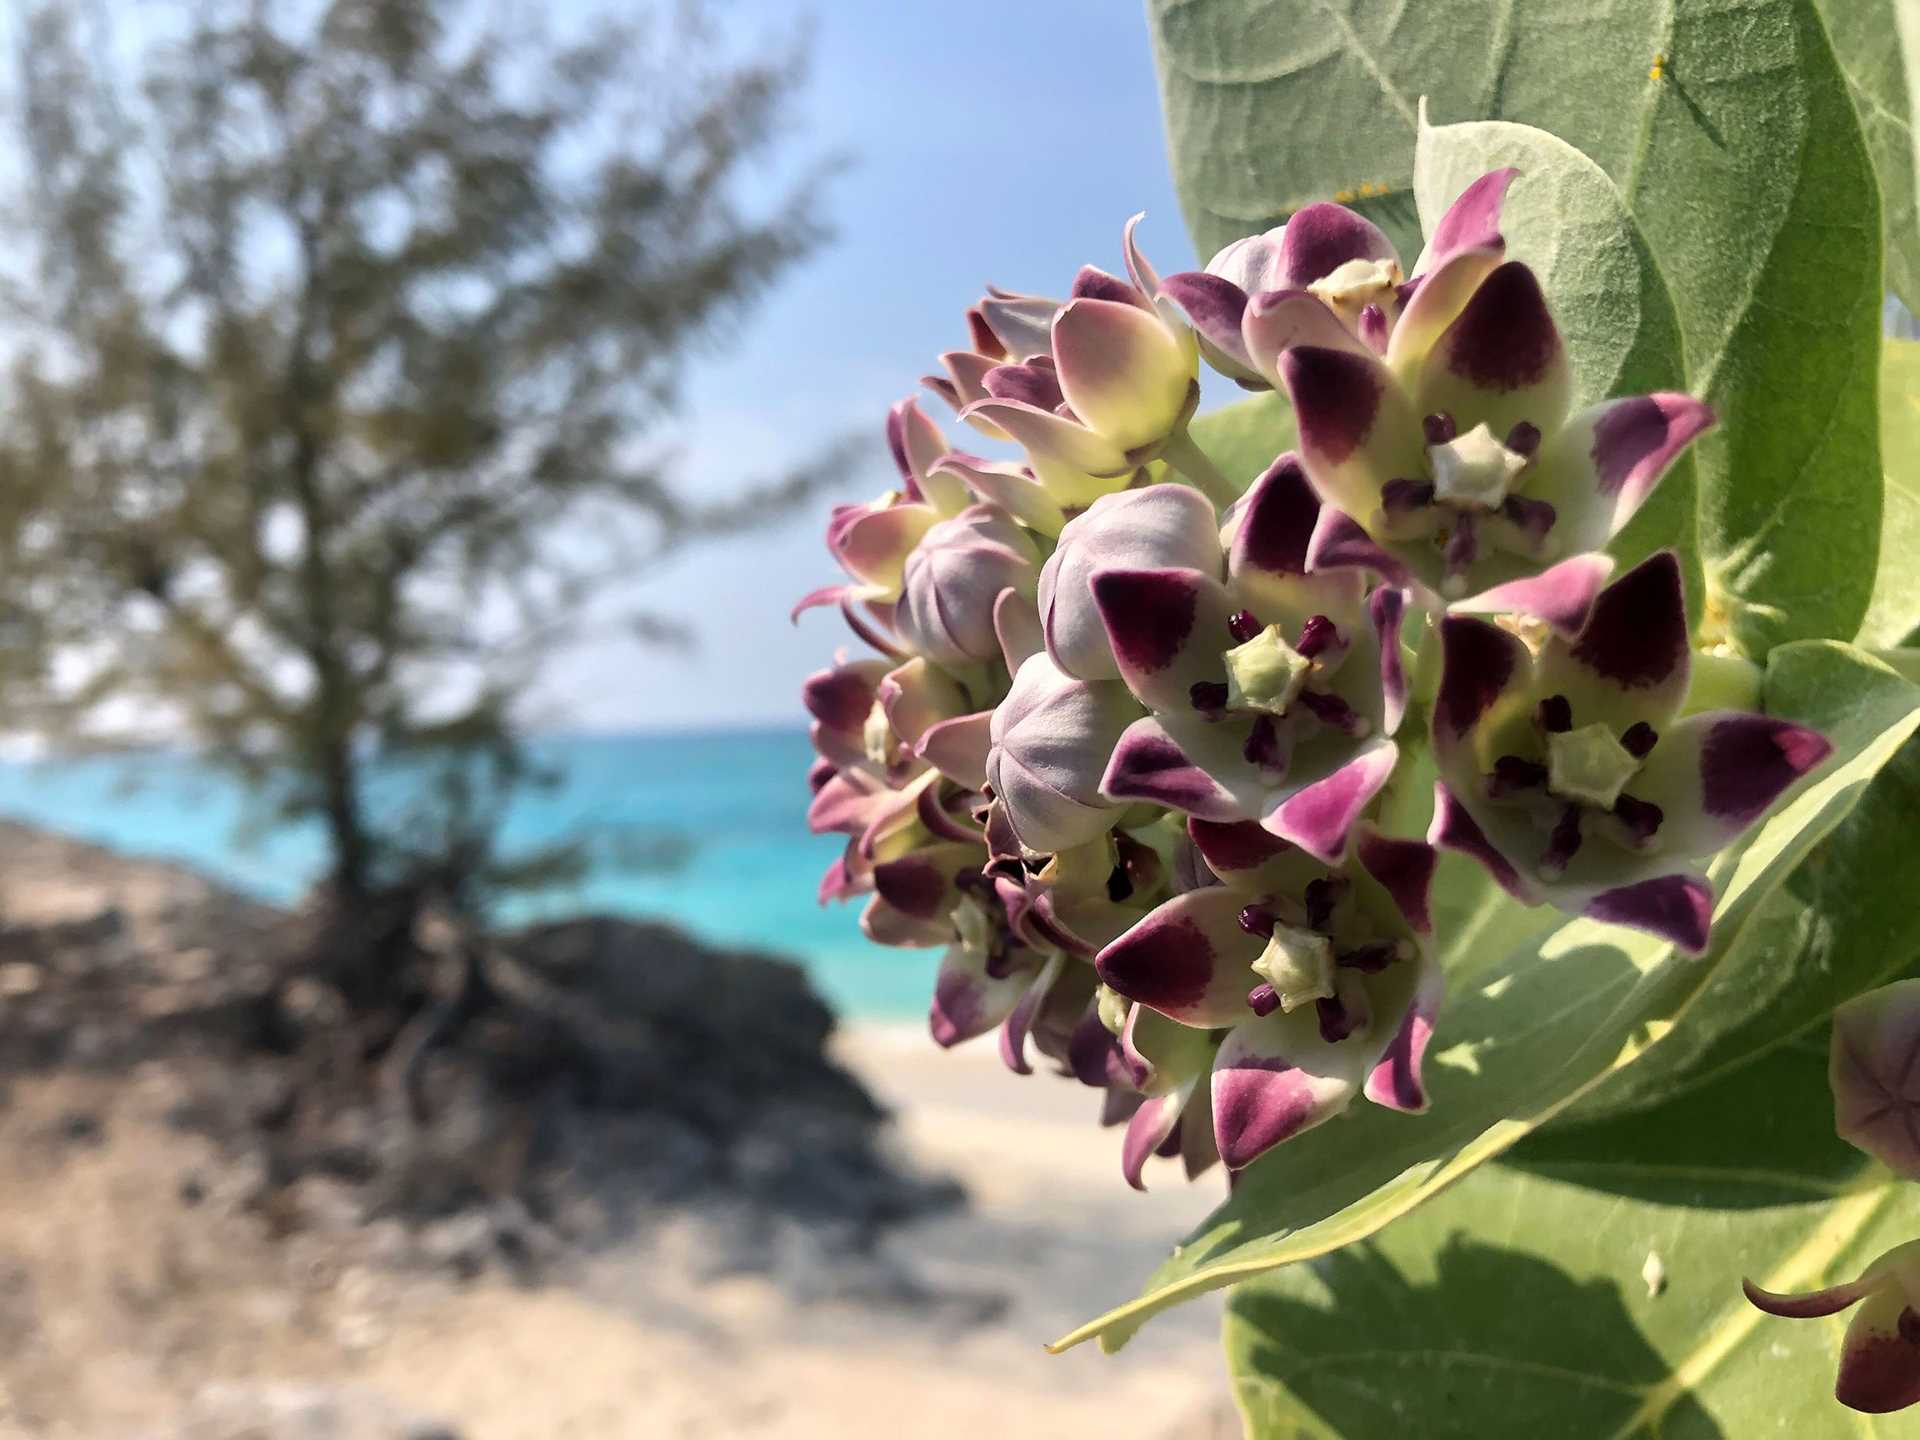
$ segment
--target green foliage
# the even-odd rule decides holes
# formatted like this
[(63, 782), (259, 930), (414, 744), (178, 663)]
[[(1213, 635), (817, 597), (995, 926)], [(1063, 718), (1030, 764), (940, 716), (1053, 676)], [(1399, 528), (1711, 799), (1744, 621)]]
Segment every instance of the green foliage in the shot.
[(1836, 745), (1834, 759), (1739, 850), (1721, 857), (1712, 872), (1719, 898), (1708, 956), (1689, 960), (1650, 938), (1581, 919), (1561, 925), (1542, 939), (1526, 938), (1497, 962), (1456, 975), (1428, 1059), (1432, 1110), (1417, 1118), (1368, 1107), (1281, 1146), (1244, 1172), (1231, 1195), (1150, 1279), (1142, 1296), (1064, 1337), (1063, 1346), (1098, 1336), (1110, 1347), (1123, 1343), (1150, 1315), (1200, 1293), (1336, 1250), (1405, 1217), (1649, 1054), (1679, 1027), (1713, 1022), (1697, 1013), (1715, 978), (1756, 964), (1773, 940), (1763, 923), (1771, 896), (1839, 826), (1920, 725), (1920, 688), (1861, 652), (1830, 642), (1808, 642), (1776, 651), (1769, 673), (1777, 712), (1825, 731)]
[(1226, 1327), (1226, 1346), (1250, 1436), (1372, 1437), (1401, 1432), (1441, 1440), (1527, 1440), (1546, 1433), (1701, 1440), (1783, 1432), (1812, 1440), (1881, 1431), (1819, 1396), (1831, 1390), (1843, 1320), (1791, 1322), (1762, 1315), (1741, 1297), (1740, 1278), (1791, 1291), (1850, 1276), (1920, 1226), (1920, 1196), (1833, 1136), (1823, 1046), (1783, 1049), (1657, 1110), (1579, 1130), (1559, 1130), (1525, 1141), (1439, 1199), (1363, 1244), (1263, 1279), (1234, 1294)]
[(1217, 468), (1242, 489), (1264, 472), (1278, 455), (1296, 446), (1297, 434), (1294, 418), (1284, 395), (1269, 391), (1195, 417), (1190, 433)]
[(1920, 556), (1920, 341), (1884, 340), (1880, 386), (1881, 448), (1884, 464), (1885, 511), (1882, 524), (1878, 573), (1870, 605), (1858, 638), (1863, 645), (1898, 645), (1920, 625), (1920, 570), (1916, 570), (1915, 559)]
[[(679, 493), (661, 472), (648, 433), (676, 397), (684, 360), (821, 239), (815, 174), (755, 215), (737, 202), (735, 176), (774, 144), (798, 70), (790, 55), (734, 60), (713, 50), (694, 10), (573, 26), (565, 42), (522, 20), (480, 22), (453, 0), (334, 0), (322, 5), (234, 0), (160, 10), (131, 28), (46, 0), (19, 16), (20, 150), (28, 159), (4, 275), (17, 322), (9, 408), (0, 423), (0, 598), (45, 668), (5, 697), (24, 719), (81, 739), (178, 728), (275, 796), (284, 817), (319, 816), (332, 840), (333, 884), (347, 896), (459, 855), (503, 878), (540, 870), (497, 865), (489, 844), (504, 792), (531, 777), (517, 744), (521, 699), (544, 659), (579, 628), (602, 585), (703, 531), (739, 526), (801, 496), (833, 460), (719, 505)], [(435, 816), (375, 814), (366, 775), (374, 751), (451, 774)]]
[(1716, 406), (1724, 425), (1697, 446), (1699, 539), (1716, 604), (1708, 626), (1756, 658), (1785, 639), (1852, 636), (1868, 603), (1872, 574), (1844, 561), (1879, 533), (1875, 389), (1881, 290), (1880, 221), (1872, 166), (1839, 68), (1810, 0), (1692, 0), (1572, 11), (1558, 0), (1469, 0), (1391, 9), (1330, 3), (1298, 8), (1260, 0), (1154, 0), (1152, 13), (1175, 177), (1201, 254), (1275, 222), (1312, 199), (1341, 198), (1386, 227), (1406, 256), (1417, 253), (1413, 167), (1419, 97), (1439, 120), (1512, 120), (1541, 128), (1577, 147), (1614, 179), (1664, 278), (1679, 318), (1690, 388)]
[(1887, 285), (1912, 309), (1920, 310), (1920, 88), (1920, 5), (1913, 0), (1816, 0), (1847, 82), (1873, 160), (1882, 198)]

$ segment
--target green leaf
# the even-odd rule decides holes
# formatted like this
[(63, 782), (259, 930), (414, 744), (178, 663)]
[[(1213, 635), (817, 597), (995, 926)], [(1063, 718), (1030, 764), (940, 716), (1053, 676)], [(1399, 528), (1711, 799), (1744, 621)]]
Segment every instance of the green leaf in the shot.
[(1723, 425), (1697, 445), (1700, 540), (1719, 603), (1713, 622), (1751, 656), (1792, 638), (1852, 636), (1865, 612), (1873, 576), (1847, 559), (1877, 542), (1880, 506), (1874, 388), (1882, 291), (1877, 184), (1845, 84), (1811, 0), (1674, 0), (1671, 5), (1570, 7), (1562, 0), (1461, 0), (1417, 6), (1358, 6), (1350, 0), (1310, 0), (1290, 7), (1257, 0), (1153, 0), (1151, 9), (1175, 177), (1201, 254), (1276, 222), (1305, 202), (1368, 190), (1354, 206), (1386, 226), (1408, 257), (1418, 252), (1410, 213), (1417, 98), (1427, 96), (1438, 118), (1516, 120), (1559, 135), (1593, 158), (1618, 184), (1669, 286), (1685, 343), (1691, 388), (1717, 407)]
[[(1695, 1003), (1688, 1023), (1640, 1064), (1615, 1076), (1582, 1101), (1573, 1114), (1594, 1115), (1652, 1104), (1751, 1062), (1757, 1056), (1825, 1023), (1830, 1010), (1845, 999), (1909, 973), (1920, 958), (1920, 909), (1912, 899), (1920, 889), (1920, 847), (1912, 843), (1914, 816), (1920, 813), (1920, 739), (1910, 740), (1873, 780), (1860, 804), (1767, 899), (1747, 941), (1725, 958)], [(1765, 695), (1767, 709), (1817, 719), (1844, 711), (1852, 691), (1834, 688), (1825, 642), (1804, 642), (1778, 651), (1770, 664)]]
[(1247, 398), (1196, 417), (1189, 428), (1193, 439), (1227, 478), (1243, 491), (1281, 454), (1297, 445), (1297, 430), (1290, 406), (1283, 394), (1268, 392)]
[(1531, 1440), (1544, 1434), (1698, 1440), (1782, 1433), (1804, 1440), (1879, 1432), (1830, 1398), (1844, 1318), (1793, 1322), (1764, 1315), (1743, 1300), (1740, 1279), (1793, 1291), (1848, 1277), (1920, 1227), (1920, 1188), (1898, 1183), (1834, 1136), (1822, 1046), (1786, 1051), (1683, 1100), (1627, 1121), (1530, 1142), (1368, 1243), (1245, 1286), (1231, 1299), (1224, 1340), (1250, 1436), (1372, 1437), (1412, 1433), (1435, 1440)]
[(1887, 285), (1912, 309), (1920, 310), (1920, 205), (1916, 204), (1920, 178), (1920, 93), (1913, 88), (1920, 73), (1920, 7), (1911, 0), (1817, 0), (1870, 150), (1882, 193)]
[(1143, 1294), (1064, 1337), (1057, 1349), (1098, 1336), (1111, 1348), (1123, 1342), (1151, 1315), (1200, 1293), (1339, 1248), (1371, 1234), (1430, 1199), (1558, 1114), (1668, 1034), (1730, 955), (1739, 951), (1774, 890), (1849, 813), (1873, 778), (1920, 724), (1920, 689), (1880, 663), (1837, 643), (1816, 643), (1788, 652), (1796, 674), (1781, 700), (1805, 704), (1782, 712), (1824, 729), (1836, 748), (1831, 762), (1737, 852), (1723, 856), (1712, 869), (1718, 895), (1712, 946), (1706, 958), (1688, 960), (1647, 936), (1583, 920), (1569, 922), (1454, 987), (1429, 1050), (1430, 1113), (1414, 1118), (1366, 1105), (1279, 1148), (1244, 1172), (1231, 1195), (1150, 1279)]
[(1920, 625), (1920, 572), (1913, 563), (1920, 554), (1920, 342), (1890, 339), (1883, 342), (1880, 401), (1881, 449), (1884, 465), (1885, 506), (1881, 529), (1878, 572), (1871, 601), (1857, 643), (1880, 647), (1899, 643)]
[[(1686, 388), (1679, 321), (1663, 278), (1615, 183), (1592, 160), (1551, 133), (1500, 120), (1431, 127), (1421, 114), (1413, 168), (1414, 195), (1423, 228), (1430, 231), (1466, 186), (1490, 170), (1511, 166), (1521, 172), (1507, 193), (1501, 221), (1510, 257), (1527, 262), (1538, 275), (1571, 354), (1578, 357), (1574, 406), (1582, 407), (1616, 395)], [(1624, 569), (1661, 548), (1673, 547), (1684, 557), (1690, 613), (1699, 617), (1703, 591), (1696, 530), (1696, 476), (1690, 452), (1678, 461), (1625, 531), (1608, 547)]]

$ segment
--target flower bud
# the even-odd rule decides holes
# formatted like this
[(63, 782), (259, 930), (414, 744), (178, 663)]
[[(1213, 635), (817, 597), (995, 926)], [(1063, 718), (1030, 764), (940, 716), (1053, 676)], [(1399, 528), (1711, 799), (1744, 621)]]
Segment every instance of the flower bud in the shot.
[(1000, 649), (994, 626), (994, 608), (1002, 592), (1009, 589), (1030, 600), (1036, 592), (1041, 555), (1028, 532), (997, 506), (977, 504), (930, 528), (903, 564), (903, 595), (895, 617), (898, 630), (913, 649), (940, 664), (955, 668), (999, 657)]

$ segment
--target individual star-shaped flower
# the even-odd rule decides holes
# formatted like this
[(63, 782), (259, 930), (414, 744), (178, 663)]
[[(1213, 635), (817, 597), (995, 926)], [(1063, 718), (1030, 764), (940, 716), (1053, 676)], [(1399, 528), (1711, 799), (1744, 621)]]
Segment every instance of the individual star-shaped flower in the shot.
[(1834, 1011), (1829, 1076), (1835, 1104), (1836, 1133), (1906, 1179), (1920, 1180), (1920, 980), (1910, 979), (1875, 989), (1838, 1006)]
[(1439, 771), (1431, 842), (1474, 856), (1517, 899), (1638, 928), (1698, 954), (1707, 944), (1714, 897), (1709, 883), (1693, 864), (1735, 842), (1793, 785), (1827, 757), (1831, 745), (1814, 730), (1764, 715), (1718, 710), (1680, 717), (1691, 674), (1687, 624), (1678, 560), (1664, 550), (1601, 591), (1577, 637), (1548, 633), (1537, 656), (1510, 630), (1475, 618), (1448, 615), (1439, 623), (1443, 669), (1432, 713), (1432, 740)]
[(1039, 602), (1049, 653), (1059, 670), (1094, 685), (1116, 677), (1145, 711), (1110, 750), (1081, 752), (1077, 762), (1106, 801), (1156, 803), (1211, 821), (1253, 819), (1329, 862), (1340, 859), (1350, 829), (1390, 774), (1398, 752), (1389, 736), (1405, 705), (1405, 680), (1399, 644), (1400, 594), (1384, 589), (1368, 597), (1359, 574), (1307, 575), (1303, 554), (1319, 507), (1296, 456), (1282, 455), (1220, 522), (1207, 498), (1184, 486), (1160, 485), (1104, 498), (1068, 525), (1041, 575)]
[(1136, 1004), (1122, 1048), (1148, 1052), (1159, 1084), (1131, 1121), (1126, 1149), (1128, 1178), (1137, 1185), (1140, 1162), (1163, 1143), (1203, 1078), (1209, 1077), (1211, 1117), (1217, 1151), (1230, 1169), (1240, 1169), (1271, 1148), (1342, 1111), (1357, 1093), (1394, 1109), (1417, 1111), (1427, 1106), (1420, 1068), (1444, 986), (1431, 954), (1429, 893), (1436, 857), (1430, 846), (1359, 827), (1349, 863), (1335, 871), (1251, 821), (1222, 825), (1189, 821), (1193, 840), (1222, 884), (1190, 891), (1166, 901), (1100, 952), (1095, 966), (1104, 984)]

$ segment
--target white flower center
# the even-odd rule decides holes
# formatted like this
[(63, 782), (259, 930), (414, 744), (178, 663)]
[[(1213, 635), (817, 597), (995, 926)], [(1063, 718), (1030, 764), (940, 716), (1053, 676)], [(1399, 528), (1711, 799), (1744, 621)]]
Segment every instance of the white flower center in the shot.
[(1461, 508), (1492, 511), (1501, 507), (1511, 485), (1527, 464), (1527, 458), (1505, 447), (1484, 422), (1449, 442), (1427, 447), (1433, 476), (1435, 500)]
[(1271, 984), (1279, 998), (1282, 1010), (1289, 1012), (1311, 1001), (1334, 996), (1334, 955), (1330, 939), (1320, 932), (1277, 923), (1264, 953), (1250, 967)]
[(1560, 797), (1611, 810), (1632, 776), (1638, 772), (1641, 762), (1622, 746), (1607, 724), (1593, 723), (1572, 731), (1553, 733), (1548, 736), (1549, 790)]
[(1307, 287), (1309, 292), (1342, 313), (1357, 312), (1368, 304), (1378, 302), (1399, 284), (1402, 277), (1397, 261), (1376, 259), (1353, 259), (1345, 262), (1328, 275)]
[(1228, 708), (1232, 710), (1255, 710), (1282, 717), (1305, 684), (1314, 662), (1294, 649), (1285, 639), (1278, 625), (1269, 625), (1253, 638), (1224, 653), (1228, 690)]

